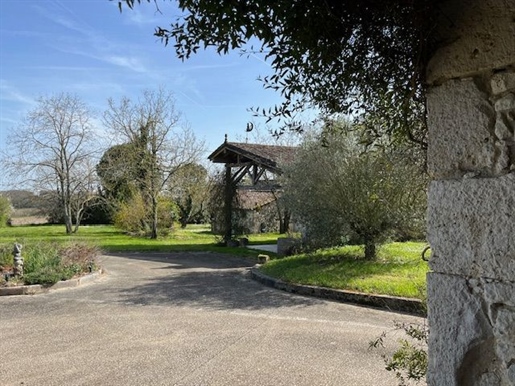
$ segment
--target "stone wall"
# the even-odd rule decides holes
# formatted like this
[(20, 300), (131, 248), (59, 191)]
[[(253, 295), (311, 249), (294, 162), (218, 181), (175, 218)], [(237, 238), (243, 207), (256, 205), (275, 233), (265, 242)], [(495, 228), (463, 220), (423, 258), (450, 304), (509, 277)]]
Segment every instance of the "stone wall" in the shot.
[(428, 65), (428, 80), (431, 86), (428, 94), (429, 168), (433, 180), (429, 188), (428, 238), (432, 248), (430, 266), (433, 272), (428, 275), (428, 301), (430, 330), (428, 384), (437, 386), (515, 385), (515, 173), (515, 32), (515, 0), (449, 0), (444, 5), (437, 35), (445, 40)]

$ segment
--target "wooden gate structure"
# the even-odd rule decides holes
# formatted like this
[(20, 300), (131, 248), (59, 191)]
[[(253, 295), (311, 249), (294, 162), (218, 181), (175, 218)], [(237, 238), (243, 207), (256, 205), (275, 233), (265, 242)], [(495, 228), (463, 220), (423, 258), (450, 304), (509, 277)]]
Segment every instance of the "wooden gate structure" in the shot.
[[(247, 200), (255, 199), (255, 203), (244, 202), (245, 208), (251, 210), (253, 205), (258, 206), (264, 203), (269, 204), (276, 201), (281, 191), (281, 187), (276, 178), (282, 173), (281, 167), (293, 161), (298, 147), (232, 142), (228, 142), (226, 137), (224, 143), (209, 155), (208, 159), (214, 163), (225, 164), (224, 220), (224, 239), (226, 243), (232, 238), (233, 220), (233, 212), (237, 208), (233, 208), (234, 194), (239, 194)], [(285, 213), (280, 220), (280, 231), (284, 231), (289, 222), (289, 213)]]

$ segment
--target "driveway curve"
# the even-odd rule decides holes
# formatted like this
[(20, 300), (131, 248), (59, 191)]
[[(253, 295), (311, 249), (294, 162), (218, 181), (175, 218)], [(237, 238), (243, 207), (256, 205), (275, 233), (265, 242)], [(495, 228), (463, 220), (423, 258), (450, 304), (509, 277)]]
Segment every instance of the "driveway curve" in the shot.
[[(0, 385), (235, 385), (357, 385), (397, 385), (395, 377), (386, 371), (379, 352), (368, 350), (368, 342), (386, 330), (392, 330), (394, 321), (422, 321), (415, 317), (295, 295), (265, 287), (249, 278), (248, 269), (253, 263), (244, 259), (212, 253), (131, 253), (105, 256), (102, 263), (107, 273), (94, 282), (76, 288), (59, 290), (35, 296), (0, 297)], [(393, 345), (396, 339), (394, 334), (390, 340)]]

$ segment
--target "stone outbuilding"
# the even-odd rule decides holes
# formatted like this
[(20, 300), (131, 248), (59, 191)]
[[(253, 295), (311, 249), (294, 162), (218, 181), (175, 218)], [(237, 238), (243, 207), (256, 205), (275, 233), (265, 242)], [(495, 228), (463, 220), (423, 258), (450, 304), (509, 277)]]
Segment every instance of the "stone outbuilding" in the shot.
[[(235, 185), (236, 204), (232, 209), (232, 220), (233, 226), (241, 227), (242, 233), (255, 233), (273, 231), (285, 232), (289, 226), (290, 218), (290, 213), (279, 205), (278, 200), (282, 192), (280, 183), (277, 178), (282, 172), (281, 167), (293, 161), (297, 147), (289, 146), (269, 145), (246, 143), (229, 142), (227, 140), (208, 156), (211, 162), (225, 164), (226, 180)], [(215, 231), (225, 229), (224, 221), (229, 219), (220, 219), (212, 224)]]

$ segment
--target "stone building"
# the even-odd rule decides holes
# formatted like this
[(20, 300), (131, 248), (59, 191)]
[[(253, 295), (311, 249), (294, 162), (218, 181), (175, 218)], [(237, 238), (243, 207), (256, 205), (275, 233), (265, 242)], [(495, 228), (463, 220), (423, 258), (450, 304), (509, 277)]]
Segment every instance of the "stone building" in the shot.
[[(232, 209), (232, 219), (234, 226), (240, 228), (240, 233), (256, 233), (274, 231), (284, 231), (284, 227), (288, 227), (289, 219), (289, 213), (281, 207), (277, 201), (281, 194), (281, 186), (277, 179), (281, 172), (281, 166), (290, 163), (294, 158), (297, 147), (230, 142), (226, 140), (207, 158), (214, 163), (224, 163), (226, 170), (226, 175), (237, 188), (235, 193), (237, 206)], [(213, 220), (212, 227), (216, 234), (223, 228), (225, 219), (221, 218)]]

